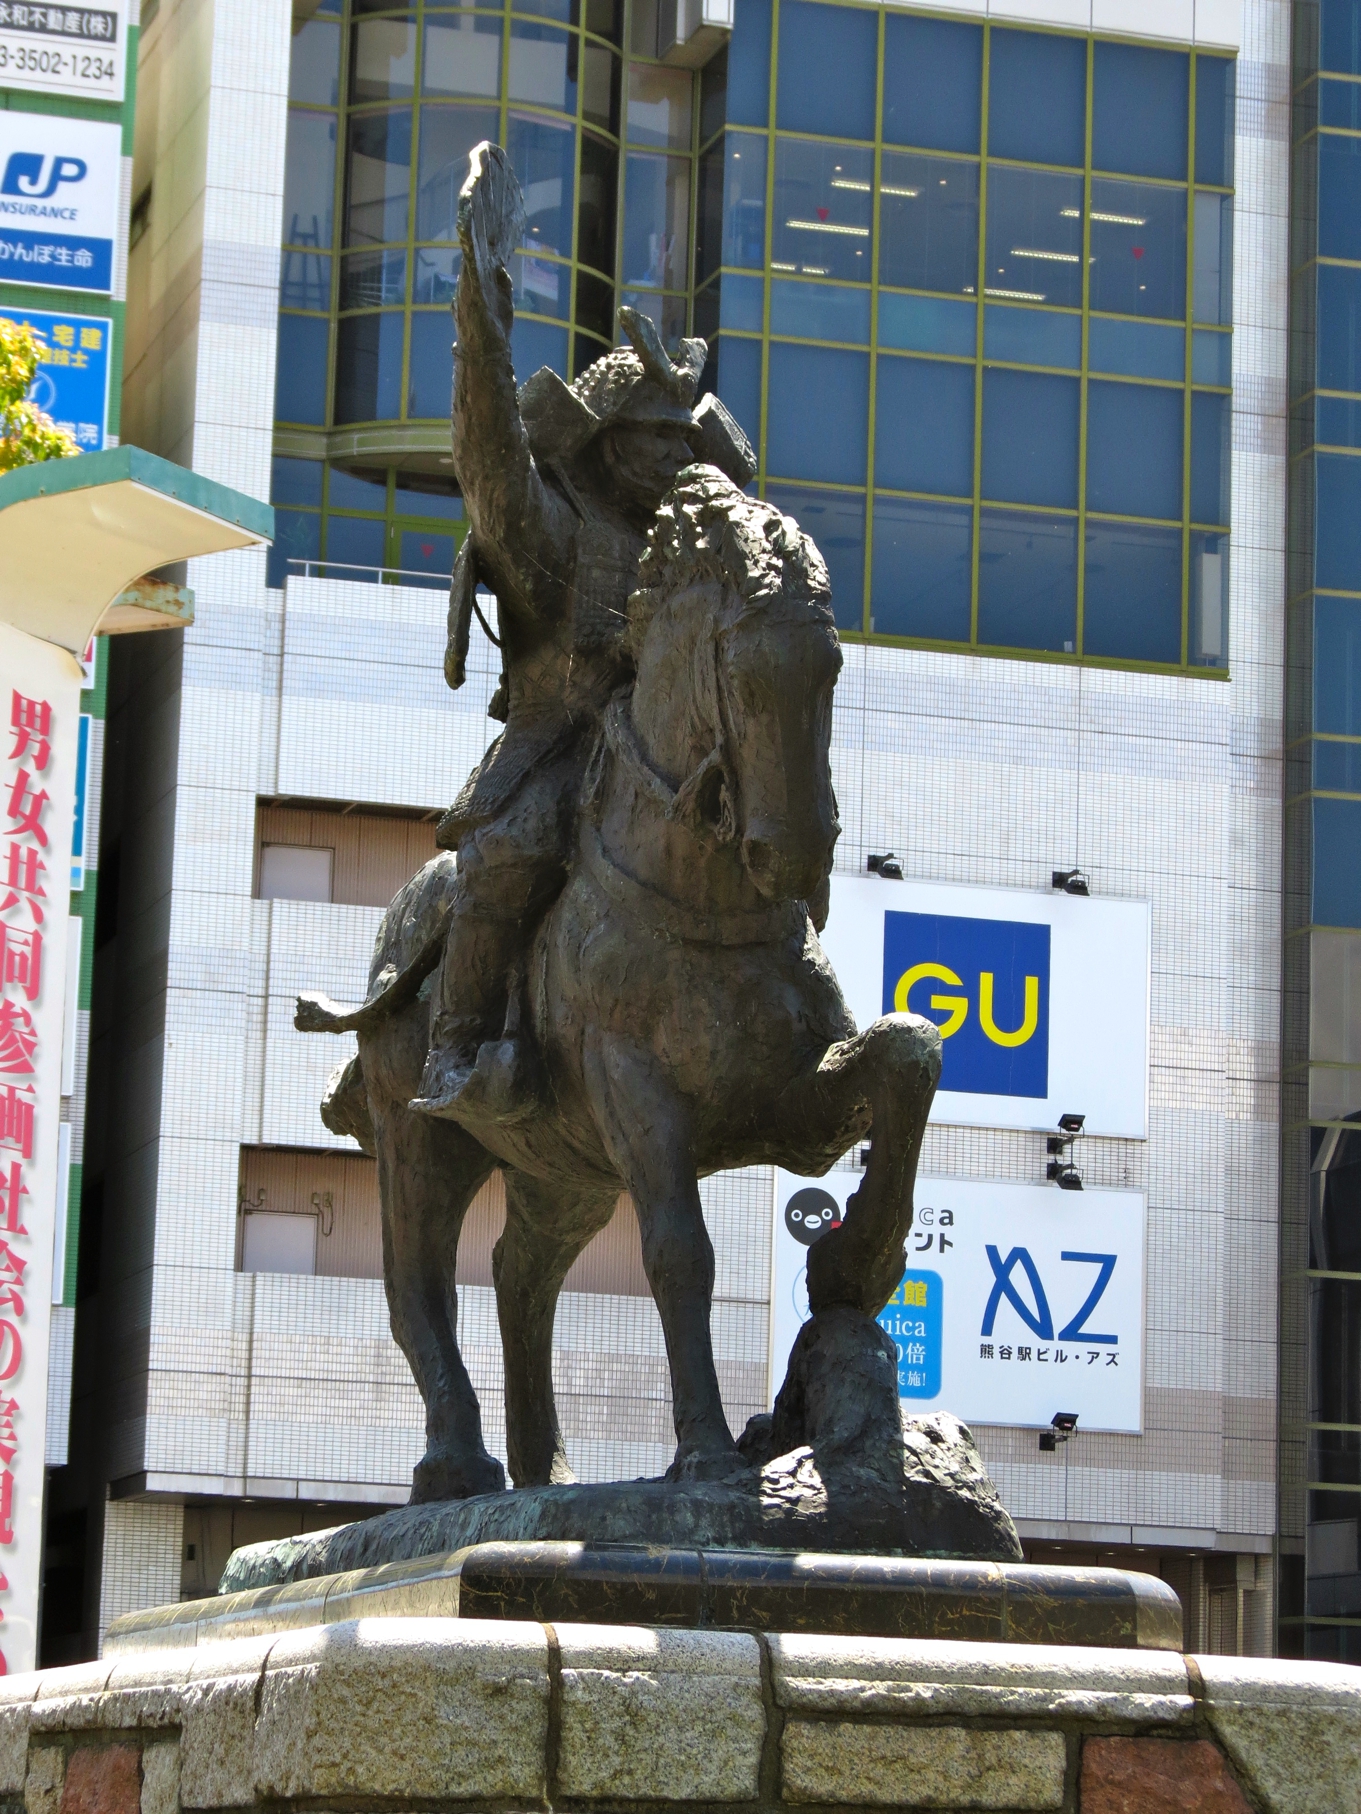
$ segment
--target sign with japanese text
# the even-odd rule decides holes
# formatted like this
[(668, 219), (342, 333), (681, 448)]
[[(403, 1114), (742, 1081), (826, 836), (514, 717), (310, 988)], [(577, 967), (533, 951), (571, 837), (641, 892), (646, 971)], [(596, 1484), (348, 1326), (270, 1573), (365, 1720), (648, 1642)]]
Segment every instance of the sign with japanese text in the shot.
[(106, 443), (112, 322), (106, 318), (0, 308), (0, 318), (31, 327), (38, 344), (38, 369), (27, 397), (71, 435), (82, 451), (100, 451)]
[(61, 1087), (69, 896), (67, 885), (77, 758), (80, 668), (66, 652), (0, 623), (0, 1033), (0, 1672), (13, 1673), (35, 1668), (39, 1601), (52, 1273), (61, 1177)]
[(0, 88), (69, 95), (121, 103), (124, 97), (128, 0), (101, 0), (100, 4), (55, 5), (24, 0), (0, 0)]
[(0, 282), (109, 293), (112, 287), (121, 161), (121, 129), (117, 124), (0, 109)]
[(833, 876), (830, 917), (821, 942), (860, 1027), (887, 1012), (909, 1011), (935, 1021), (943, 1036), (943, 1070), (931, 1117), (934, 1122), (1029, 1129), (1054, 1128), (1061, 1113), (1082, 1114), (1089, 1134), (1142, 1138), (1147, 1135), (1150, 915), (1148, 904), (958, 885)]
[[(1080, 1429), (1139, 1433), (1142, 1426), (1145, 1201), (1141, 1192), (1099, 1190), (1070, 1192), (1047, 1186), (922, 1177), (917, 1183), (914, 1225), (907, 1241), (905, 1275), (878, 1320), (898, 1348), (899, 1395), (910, 1411), (949, 1410), (972, 1424), (1047, 1428), (1056, 1412), (1077, 1413)], [(781, 1383), (790, 1348), (807, 1313), (806, 1264), (809, 1246), (842, 1220), (864, 1174), (839, 1169), (816, 1181), (776, 1172), (772, 1283), (772, 1398)]]

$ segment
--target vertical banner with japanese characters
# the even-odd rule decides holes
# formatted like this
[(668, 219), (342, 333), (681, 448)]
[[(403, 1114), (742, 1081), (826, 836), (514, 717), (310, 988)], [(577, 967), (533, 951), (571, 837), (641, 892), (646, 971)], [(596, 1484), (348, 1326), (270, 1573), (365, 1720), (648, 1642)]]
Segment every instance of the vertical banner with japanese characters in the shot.
[(78, 747), (80, 666), (69, 653), (0, 623), (0, 1053), (0, 1670), (11, 1674), (36, 1667), (40, 1577), (52, 1268), (58, 1202), (62, 1059), (72, 821)]
[[(1061, 1191), (1055, 1186), (922, 1177), (916, 1183), (914, 1224), (907, 1240), (903, 1278), (878, 1320), (898, 1349), (899, 1398), (912, 1413), (942, 1408), (976, 1424), (1043, 1428), (1060, 1412), (1077, 1414), (1082, 1429), (1139, 1433), (1142, 1428), (1145, 1198), (1139, 1192), (1110, 1190)], [(791, 1346), (807, 1314), (806, 1265), (809, 1246), (842, 1221), (864, 1173), (837, 1170), (818, 1180), (776, 1173), (772, 1252), (771, 1393), (778, 1392)]]

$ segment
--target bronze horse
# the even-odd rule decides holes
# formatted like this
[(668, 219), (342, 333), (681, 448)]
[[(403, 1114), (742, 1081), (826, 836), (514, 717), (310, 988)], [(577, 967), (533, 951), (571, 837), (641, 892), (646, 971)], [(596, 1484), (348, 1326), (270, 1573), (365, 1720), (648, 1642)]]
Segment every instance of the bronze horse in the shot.
[(583, 789), (576, 856), (565, 889), (535, 933), (527, 974), (512, 984), (508, 1025), (536, 1054), (537, 1085), (522, 1099), (462, 1104), (457, 1124), (412, 1113), (429, 1036), (429, 977), (440, 957), (453, 858), (436, 857), (392, 901), (377, 941), (366, 1008), (349, 1015), (316, 997), (299, 998), (298, 1025), (306, 1030), (358, 1029), (358, 1058), (334, 1081), (322, 1113), (378, 1157), (386, 1285), (393, 1325), (427, 1404), (427, 1452), (414, 1472), (413, 1503), (502, 1489), (505, 1475), (483, 1444), (479, 1408), (458, 1349), (454, 1259), (464, 1214), (493, 1167), (504, 1171), (508, 1217), (493, 1262), (504, 1355), (508, 1460), (517, 1487), (572, 1479), (552, 1395), (551, 1350), (555, 1306), (569, 1266), (610, 1217), (622, 1186), (633, 1194), (646, 1272), (664, 1326), (678, 1444), (671, 1477), (720, 1476), (742, 1465), (721, 1404), (709, 1329), (714, 1267), (696, 1180), (720, 1169), (763, 1163), (818, 1175), (869, 1133), (868, 1169), (844, 1221), (809, 1250), (809, 1301), (814, 1314), (842, 1305), (876, 1316), (901, 1278), (917, 1157), (941, 1062), (937, 1028), (913, 1015), (889, 1014), (858, 1033), (818, 941), (839, 825), (829, 760), (833, 689), (842, 664), (824, 564), (812, 542), (774, 508), (748, 498), (711, 466), (686, 469), (657, 517), (629, 607), (628, 641), (637, 681), (610, 706)]

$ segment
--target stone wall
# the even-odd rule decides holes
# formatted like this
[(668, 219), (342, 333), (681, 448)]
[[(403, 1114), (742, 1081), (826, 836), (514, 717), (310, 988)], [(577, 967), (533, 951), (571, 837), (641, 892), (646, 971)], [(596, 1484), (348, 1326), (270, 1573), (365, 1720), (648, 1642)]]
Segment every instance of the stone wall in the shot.
[(1361, 1671), (1340, 1666), (1103, 1650), (436, 1619), (372, 1620), (101, 1662), (0, 1681), (0, 1799), (31, 1814), (178, 1814), (184, 1810), (316, 1807), (612, 1810), (650, 1804), (865, 1810), (888, 1807), (1110, 1814), (1355, 1814), (1361, 1809)]

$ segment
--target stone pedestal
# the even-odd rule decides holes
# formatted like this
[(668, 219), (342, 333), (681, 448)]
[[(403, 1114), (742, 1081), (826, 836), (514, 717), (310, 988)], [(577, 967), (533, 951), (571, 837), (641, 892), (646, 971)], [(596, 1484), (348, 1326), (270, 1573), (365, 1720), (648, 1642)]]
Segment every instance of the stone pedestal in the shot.
[(228, 1642), (146, 1652), (0, 1681), (0, 1796), (23, 1800), (28, 1814), (181, 1814), (181, 1810), (371, 1810), (568, 1808), (587, 1814), (657, 1803), (778, 1814), (795, 1807), (861, 1814), (887, 1807), (1123, 1814), (1354, 1814), (1361, 1805), (1361, 1671), (1339, 1666), (1117, 1650), (407, 1617), (361, 1620)]

